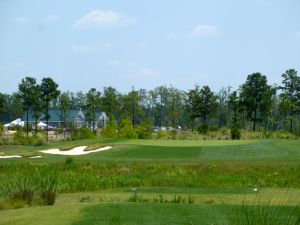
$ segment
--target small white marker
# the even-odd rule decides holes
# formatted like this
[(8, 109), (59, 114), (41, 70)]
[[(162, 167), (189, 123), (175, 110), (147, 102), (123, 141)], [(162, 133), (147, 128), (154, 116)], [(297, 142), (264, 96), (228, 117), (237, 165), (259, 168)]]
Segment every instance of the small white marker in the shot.
[(259, 190), (256, 188), (254, 188), (253, 191), (256, 192)]

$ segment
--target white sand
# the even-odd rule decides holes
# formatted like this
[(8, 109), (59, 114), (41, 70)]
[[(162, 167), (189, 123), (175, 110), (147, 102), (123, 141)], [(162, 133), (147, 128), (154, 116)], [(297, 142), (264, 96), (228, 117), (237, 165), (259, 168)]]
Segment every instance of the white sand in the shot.
[(41, 158), (43, 156), (37, 155), (39, 156), (34, 156), (28, 158), (34, 159), (37, 158)]
[(60, 149), (52, 149), (41, 151), (40, 152), (49, 154), (66, 155), (83, 155), (91, 153), (103, 151), (108, 150), (112, 148), (111, 146), (108, 146), (93, 150), (88, 151), (84, 151), (85, 148), (87, 148), (87, 146), (78, 146), (80, 147), (76, 147), (70, 150), (64, 151), (58, 150)]
[(0, 159), (15, 158), (20, 158), (23, 156), (15, 155), (11, 155), (9, 156), (0, 156)]

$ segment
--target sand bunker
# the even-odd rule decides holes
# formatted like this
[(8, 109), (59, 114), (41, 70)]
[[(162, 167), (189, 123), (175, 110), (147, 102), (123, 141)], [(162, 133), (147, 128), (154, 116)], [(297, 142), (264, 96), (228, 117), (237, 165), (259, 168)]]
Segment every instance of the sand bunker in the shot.
[(70, 156), (77, 155), (83, 155), (91, 153), (103, 151), (111, 149), (113, 147), (109, 146), (103, 147), (98, 149), (86, 151), (83, 151), (88, 147), (86, 146), (78, 146), (80, 147), (76, 147), (70, 150), (62, 151), (59, 149), (52, 149), (41, 151), (40, 152), (49, 154), (66, 155), (72, 155)]
[(34, 159), (37, 158), (41, 158), (43, 156), (37, 155), (39, 156), (34, 156), (28, 158)]
[(0, 156), (0, 159), (15, 158), (20, 158), (23, 156), (15, 155), (11, 155), (9, 156)]

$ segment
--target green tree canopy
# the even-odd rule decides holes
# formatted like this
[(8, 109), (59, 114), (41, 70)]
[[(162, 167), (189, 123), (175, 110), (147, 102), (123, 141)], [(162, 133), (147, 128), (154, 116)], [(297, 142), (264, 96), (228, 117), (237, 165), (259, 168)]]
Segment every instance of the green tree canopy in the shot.
[(50, 118), (49, 111), (49, 102), (55, 99), (59, 96), (60, 92), (58, 89), (58, 84), (53, 81), (52, 78), (48, 77), (42, 79), (41, 88), (41, 97), (45, 104), (45, 115), (47, 126), (47, 141), (48, 139), (48, 122)]
[(28, 117), (29, 109), (34, 105), (36, 98), (36, 88), (37, 90), (36, 83), (36, 79), (32, 77), (26, 77), (22, 79), (20, 85), (19, 83), (19, 88), (18, 95), (22, 101), (24, 108), (26, 111), (26, 134), (28, 138), (28, 131), (29, 133), (28, 126)]
[(209, 86), (203, 86), (200, 90), (200, 87), (196, 85), (195, 89), (189, 91), (188, 95), (189, 97), (191, 108), (191, 117), (196, 118), (201, 118), (203, 124), (207, 126), (208, 119), (212, 118), (215, 114), (217, 111), (218, 106), (217, 97), (210, 89)]
[(294, 117), (295, 113), (299, 112), (300, 108), (300, 78), (297, 74), (297, 71), (294, 69), (290, 69), (283, 73), (282, 75), (283, 79), (282, 84), (284, 85), (279, 87), (282, 91), (281, 98), (286, 100), (286, 105), (289, 109), (290, 123), (290, 132), (293, 132), (293, 125)]
[(93, 131), (95, 131), (96, 113), (100, 111), (100, 105), (101, 97), (101, 93), (94, 88), (91, 88), (87, 94), (86, 95), (86, 114), (86, 118), (91, 125), (92, 123), (92, 127)]
[(262, 73), (254, 73), (249, 75), (248, 76), (246, 81), (240, 88), (240, 94), (242, 101), (242, 105), (244, 105), (247, 113), (248, 118), (252, 120), (253, 124), (253, 128), (252, 126), (253, 131), (256, 131), (256, 125), (258, 121), (262, 115), (263, 112), (266, 112), (270, 109), (265, 107), (266, 102), (271, 102), (272, 93), (271, 89), (273, 88), (267, 84), (267, 80), (266, 76), (261, 74)]

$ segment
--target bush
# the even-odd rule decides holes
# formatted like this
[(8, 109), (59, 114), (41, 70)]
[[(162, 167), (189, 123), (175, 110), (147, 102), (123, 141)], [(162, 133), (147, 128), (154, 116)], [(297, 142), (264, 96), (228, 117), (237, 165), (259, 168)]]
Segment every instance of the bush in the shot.
[(21, 203), (25, 205), (31, 206), (33, 200), (34, 194), (33, 184), (31, 180), (27, 177), (15, 177), (15, 178), (11, 180), (11, 182), (7, 184), (5, 192), (6, 190), (6, 195), (8, 199), (9, 203), (13, 205), (17, 203)]
[(235, 127), (234, 127), (230, 129), (231, 133), (231, 139), (234, 140), (239, 140), (241, 136), (241, 132), (239, 128)]
[(4, 128), (3, 124), (0, 122), (0, 136), (3, 134)]
[(157, 139), (161, 139), (166, 137), (167, 135), (166, 131), (159, 131), (157, 134)]
[(14, 134), (13, 140), (14, 144), (22, 145), (27, 144), (28, 140), (27, 141), (23, 131), (20, 129)]
[(150, 139), (152, 136), (152, 123), (149, 121), (147, 121), (145, 122), (136, 128), (136, 132), (139, 139)]
[(121, 124), (120, 132), (119, 133), (120, 137), (129, 138), (134, 139), (132, 138), (137, 138), (137, 135), (133, 127), (131, 120), (128, 118), (124, 118), (126, 119), (122, 119)]
[(8, 208), (8, 206), (6, 202), (5, 201), (0, 199), (0, 210), (3, 210)]
[(203, 134), (207, 134), (209, 129), (209, 126), (206, 124), (201, 124), (197, 129), (198, 133)]
[(255, 202), (254, 204), (247, 204), (243, 203), (240, 207), (236, 207), (232, 209), (231, 208), (228, 214), (233, 216), (226, 215), (229, 224), (236, 225), (241, 225), (239, 224), (248, 225), (259, 225), (263, 224), (268, 225), (299, 225), (300, 221), (299, 206), (289, 206), (284, 203), (278, 206), (273, 206), (269, 203), (266, 205), (259, 202)]
[(5, 137), (0, 137), (0, 145), (8, 145), (10, 143), (9, 138)]
[(277, 131), (272, 133), (271, 132), (268, 136), (266, 133), (266, 137), (269, 138), (287, 139), (297, 139), (297, 136), (289, 132)]
[(58, 181), (57, 176), (53, 173), (42, 176), (41, 176), (38, 189), (39, 188), (38, 193), (39, 191), (39, 196), (41, 200), (44, 205), (53, 205), (55, 202), (57, 191), (58, 185)]
[(172, 140), (176, 140), (177, 138), (177, 131), (175, 130), (171, 130), (170, 133)]
[(73, 166), (74, 164), (74, 159), (70, 157), (69, 157), (65, 159), (65, 164), (64, 162), (66, 168), (67, 166), (68, 168)]
[[(25, 120), (25, 123), (22, 129), (24, 132), (27, 132), (27, 124)], [(29, 123), (28, 125), (28, 131), (31, 132), (32, 131), (32, 127)]]
[(36, 134), (28, 137), (26, 137), (24, 133), (20, 128), (14, 135), (13, 139), (13, 143), (19, 145), (23, 145), (38, 146), (42, 146), (44, 143), (44, 138), (37, 135)]
[(107, 125), (103, 130), (102, 128), (101, 134), (105, 137), (110, 137), (108, 138), (116, 137), (117, 135), (117, 125), (115, 121), (115, 118), (112, 116), (111, 116), (109, 121)]
[(32, 146), (42, 146), (44, 143), (44, 139), (41, 137), (37, 135), (33, 135), (30, 137), (28, 137), (28, 144)]
[(80, 127), (82, 128), (73, 130), (72, 134), (71, 135), (71, 139), (74, 140), (87, 139), (95, 137), (95, 134), (91, 130), (86, 127)]

